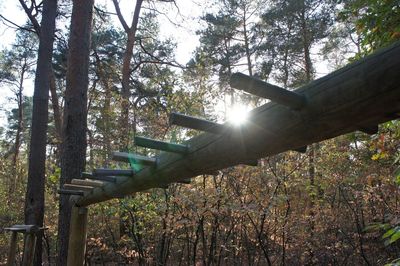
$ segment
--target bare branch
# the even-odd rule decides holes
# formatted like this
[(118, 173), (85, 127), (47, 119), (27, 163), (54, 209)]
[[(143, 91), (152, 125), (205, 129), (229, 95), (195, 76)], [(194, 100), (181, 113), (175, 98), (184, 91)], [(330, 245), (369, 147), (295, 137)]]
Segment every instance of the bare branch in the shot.
[(128, 33), (130, 29), (129, 28), (129, 27), (126, 22), (122, 14), (120, 9), (118, 0), (113, 0), (113, 2), (116, 12), (118, 18), (125, 31)]
[(9, 27), (14, 27), (14, 28), (22, 30), (31, 32), (36, 34), (36, 31), (26, 27), (21, 26), (4, 17), (4, 16), (0, 14), (0, 18), (6, 22), (12, 25), (13, 26), (7, 25)]
[[(37, 35), (40, 35), (40, 25), (35, 17), (32, 13), (34, 8), (34, 4), (32, 1), (32, 4), (30, 8), (29, 9), (24, 0), (19, 0), (19, 1), (25, 12), (32, 24), (35, 30)], [(35, 5), (36, 7), (36, 4)]]

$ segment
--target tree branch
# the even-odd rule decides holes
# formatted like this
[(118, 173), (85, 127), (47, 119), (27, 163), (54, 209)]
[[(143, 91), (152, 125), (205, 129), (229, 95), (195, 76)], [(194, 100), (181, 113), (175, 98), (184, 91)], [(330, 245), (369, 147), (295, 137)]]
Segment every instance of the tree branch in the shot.
[(127, 33), (128, 33), (130, 29), (125, 20), (121, 12), (119, 5), (118, 0), (113, 0), (113, 2), (116, 12), (118, 18), (121, 24), (126, 32)]
[(33, 2), (31, 8), (30, 7), (29, 9), (24, 0), (19, 0), (20, 3), (28, 17), (32, 24), (35, 30), (37, 35), (40, 35), (40, 25), (37, 20), (33, 15), (32, 13), (33, 9)]

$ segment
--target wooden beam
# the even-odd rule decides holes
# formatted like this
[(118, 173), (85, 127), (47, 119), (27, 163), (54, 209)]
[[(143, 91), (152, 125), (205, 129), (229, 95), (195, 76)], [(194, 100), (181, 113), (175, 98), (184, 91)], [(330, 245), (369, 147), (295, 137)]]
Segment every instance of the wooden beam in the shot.
[(379, 129), (378, 125), (373, 125), (375, 126), (365, 126), (359, 127), (359, 131), (360, 131), (366, 134), (372, 135), (377, 134)]
[(222, 134), (226, 132), (229, 128), (228, 127), (221, 124), (202, 119), (190, 116), (183, 115), (178, 113), (171, 113), (169, 121), (170, 125), (175, 125), (187, 128), (198, 130), (215, 134)]
[(132, 165), (151, 166), (155, 166), (156, 164), (156, 158), (152, 158), (135, 154), (123, 152), (114, 152), (112, 158), (113, 160), (118, 161), (129, 163)]
[(258, 166), (258, 160), (256, 159), (254, 160), (248, 160), (241, 163), (241, 164), (249, 166)]
[(117, 178), (114, 176), (95, 176), (91, 173), (84, 172), (81, 174), (82, 178), (85, 178), (93, 180), (99, 180), (99, 181), (115, 183), (117, 182)]
[(301, 153), (306, 153), (307, 149), (307, 146), (303, 146), (303, 147), (293, 149), (293, 151), (295, 151)]
[(24, 233), (30, 233), (32, 232), (37, 233), (41, 228), (35, 225), (27, 225), (21, 224), (23, 225), (14, 225), (11, 227), (4, 228), (5, 231), (10, 231)]
[(56, 192), (59, 194), (68, 195), (73, 196), (71, 195), (80, 196), (84, 196), (84, 192), (82, 191), (70, 190), (64, 189), (60, 189)]
[(231, 76), (230, 81), (230, 85), (234, 88), (239, 89), (254, 95), (264, 98), (269, 99), (274, 102), (284, 105), (296, 110), (303, 108), (306, 104), (306, 100), (305, 96), (299, 93), (292, 91), (287, 90), (278, 86), (270, 84), (254, 77), (249, 76), (241, 73), (236, 73)]
[(70, 184), (79, 185), (94, 187), (102, 187), (104, 184), (104, 182), (97, 181), (93, 180), (83, 179), (72, 179)]
[(299, 88), (295, 92), (307, 97), (307, 105), (300, 110), (295, 112), (285, 106), (271, 102), (250, 111), (246, 127), (232, 128), (228, 134), (219, 135), (206, 133), (201, 134), (187, 141), (191, 151), (185, 156), (162, 152), (157, 158), (157, 168), (144, 168), (135, 173), (134, 177), (125, 179), (115, 184), (107, 184), (102, 189), (96, 188), (83, 197), (76, 200), (78, 205), (84, 206), (110, 199), (118, 195), (126, 195), (156, 187), (160, 184), (170, 183), (207, 173), (235, 165), (247, 160), (253, 160), (273, 155), (358, 130), (357, 125), (376, 125), (390, 120), (389, 114), (400, 113), (400, 41), (369, 56)]
[(177, 183), (184, 184), (190, 184), (191, 183), (191, 179), (183, 179), (185, 180), (181, 180), (177, 181)]
[(63, 187), (63, 189), (69, 190), (84, 191), (90, 191), (94, 188), (90, 186), (77, 185), (71, 184), (64, 184)]
[(81, 178), (83, 179), (87, 178), (90, 179), (94, 176), (92, 175), (94, 174), (86, 172), (82, 172), (81, 174)]
[(133, 176), (134, 174), (134, 170), (130, 169), (107, 169), (101, 168), (99, 169), (94, 169), (92, 172), (94, 176)]
[(188, 153), (189, 150), (187, 145), (178, 144), (174, 143), (170, 143), (151, 139), (142, 137), (135, 137), (134, 140), (135, 144), (142, 147), (160, 150), (163, 151), (184, 154)]
[(88, 208), (73, 206), (71, 214), (70, 231), (68, 252), (67, 259), (67, 266), (77, 266), (84, 265), (86, 245), (87, 229), (87, 224)]

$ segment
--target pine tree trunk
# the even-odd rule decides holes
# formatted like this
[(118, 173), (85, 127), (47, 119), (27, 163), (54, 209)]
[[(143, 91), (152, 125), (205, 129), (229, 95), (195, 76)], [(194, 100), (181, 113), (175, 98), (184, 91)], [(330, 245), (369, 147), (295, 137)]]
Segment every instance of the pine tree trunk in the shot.
[[(61, 173), (60, 186), (61, 186), (72, 179), (80, 176), (85, 167), (86, 150), (87, 108), (88, 74), (89, 62), (90, 40), (93, 8), (94, 0), (84, 1), (74, 0), (71, 21), (69, 45), (68, 64), (66, 82), (65, 103), (63, 121), (63, 137), (61, 159)], [(59, 251), (57, 264), (61, 266), (66, 264), (67, 260), (69, 236), (69, 228), (71, 211), (71, 207), (69, 203), (69, 197), (65, 195), (60, 196), (59, 210), (58, 233), (58, 243)]]
[[(48, 72), (50, 72), (52, 58), (56, 15), (57, 9), (57, 0), (45, 0), (43, 3), (43, 9), (41, 25), (41, 30), (36, 73), (33, 100), (33, 104), (29, 162), (27, 191), (25, 201), (25, 224), (34, 224), (39, 226), (43, 226), (44, 212), (44, 198), (45, 176), (46, 144), (46, 137), (48, 117), (48, 98), (50, 83)], [(34, 265), (42, 265), (42, 235), (38, 235), (35, 256)]]
[(51, 69), (50, 74), (50, 90), (51, 100), (53, 112), (55, 128), (56, 134), (57, 144), (61, 143), (62, 129), (62, 121), (61, 110), (56, 89), (56, 85), (54, 73), (53, 69)]
[(25, 78), (25, 74), (27, 69), (26, 59), (24, 63), (22, 66), (19, 83), (18, 86), (17, 101), (18, 107), (18, 118), (17, 131), (15, 137), (15, 143), (14, 147), (15, 147), (13, 156), (12, 161), (12, 172), (13, 170), (12, 176), (13, 180), (10, 183), (9, 192), (10, 196), (16, 188), (18, 181), (18, 159), (20, 150), (21, 142), (21, 137), (23, 130), (24, 126), (23, 115), (24, 117), (23, 106), (23, 83)]

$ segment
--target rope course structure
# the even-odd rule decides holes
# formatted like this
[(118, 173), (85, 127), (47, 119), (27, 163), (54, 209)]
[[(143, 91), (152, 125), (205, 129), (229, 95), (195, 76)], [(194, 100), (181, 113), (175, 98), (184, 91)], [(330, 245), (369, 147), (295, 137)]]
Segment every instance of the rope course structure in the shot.
[(58, 192), (71, 195), (70, 199), (74, 206), (71, 219), (70, 244), (68, 259), (68, 265), (83, 265), (86, 233), (87, 206), (97, 203), (153, 188), (162, 188), (173, 182), (190, 183), (190, 178), (203, 174), (214, 173), (218, 170), (239, 164), (257, 165), (257, 159), (290, 150), (305, 152), (307, 145), (358, 130), (370, 134), (377, 133), (378, 124), (400, 117), (400, 42), (390, 46), (293, 91), (287, 90), (241, 73), (232, 74), (230, 82), (232, 87), (269, 100), (270, 102), (252, 110), (245, 125), (236, 126), (228, 122), (221, 124), (175, 113), (170, 116), (171, 124), (205, 132), (181, 144), (163, 142), (141, 137), (135, 137), (135, 145), (164, 151), (152, 158), (130, 153), (114, 152), (113, 160), (129, 163), (132, 169), (96, 169), (91, 173), (82, 173), (82, 177), (72, 180), (71, 184), (66, 184)]

